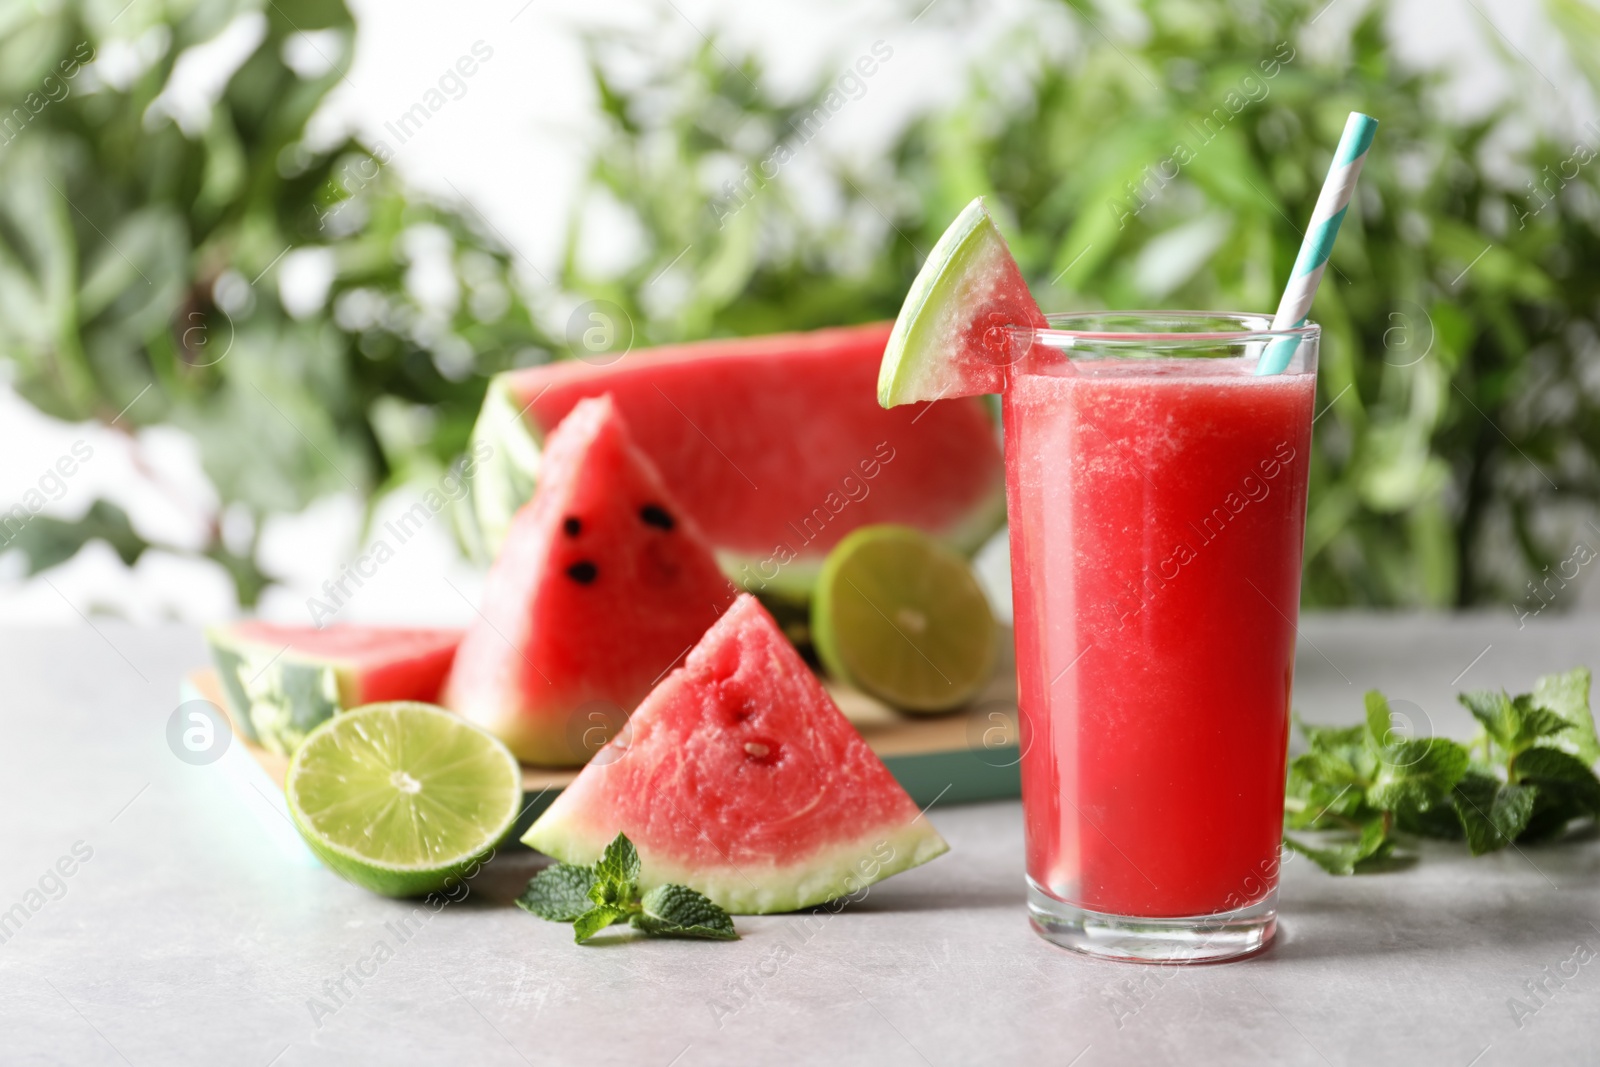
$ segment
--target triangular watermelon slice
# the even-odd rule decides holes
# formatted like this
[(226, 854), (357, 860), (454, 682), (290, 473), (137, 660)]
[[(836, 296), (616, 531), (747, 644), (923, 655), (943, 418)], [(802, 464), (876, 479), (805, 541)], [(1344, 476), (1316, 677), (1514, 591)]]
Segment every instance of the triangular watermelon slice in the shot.
[(1029, 346), (1017, 344), (1009, 327), (1046, 327), (1047, 321), (1031, 294), (1006, 243), (979, 197), (971, 202), (942, 235), (911, 285), (885, 349), (878, 380), (878, 401), (885, 408), (907, 403), (1004, 392), (1010, 368), (1026, 356)]
[(948, 846), (846, 718), (758, 602), (746, 593), (705, 635), (683, 666), (665, 679), (636, 710), (627, 727), (558, 797), (522, 840), (533, 847), (569, 863), (592, 864), (618, 832), (626, 833), (642, 856), (644, 886), (675, 882), (699, 890), (733, 914), (791, 911), (833, 899), (943, 854)]
[(291, 755), (310, 730), (337, 712), (367, 703), (401, 700), (435, 702), (465, 631), (457, 629), (413, 629), (344, 625), (321, 628), (277, 625), (253, 619), (211, 628), (206, 636), (224, 693), (238, 725), (249, 738), (274, 751)]
[(581, 401), (551, 435), (543, 460), (539, 491), (517, 515), (501, 552), (488, 574), (480, 621), (466, 634), (446, 688), (444, 704), (500, 737), (523, 762), (551, 765), (579, 765), (600, 749), (652, 686), (683, 657), (733, 599), (733, 590), (700, 532), (671, 496), (651, 463), (635, 445), (609, 396)]

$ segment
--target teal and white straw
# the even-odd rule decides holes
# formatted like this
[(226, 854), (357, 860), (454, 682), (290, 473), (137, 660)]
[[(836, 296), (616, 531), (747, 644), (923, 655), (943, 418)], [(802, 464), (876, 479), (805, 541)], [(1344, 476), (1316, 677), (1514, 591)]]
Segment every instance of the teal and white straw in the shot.
[[(1377, 127), (1377, 120), (1361, 113), (1351, 112), (1320, 194), (1291, 275), (1272, 323), (1272, 330), (1295, 329), (1305, 323)], [(1298, 345), (1297, 336), (1277, 339), (1268, 346), (1258, 363), (1255, 374), (1275, 376), (1286, 369)]]

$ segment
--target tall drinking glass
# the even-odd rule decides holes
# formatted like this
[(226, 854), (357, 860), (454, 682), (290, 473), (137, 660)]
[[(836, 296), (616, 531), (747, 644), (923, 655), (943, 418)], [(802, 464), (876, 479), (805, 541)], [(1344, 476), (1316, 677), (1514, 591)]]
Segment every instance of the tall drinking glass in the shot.
[[(1050, 316), (1049, 328), (1016, 332), (1016, 361), (1004, 405), (1030, 911), (1035, 928), (1051, 942), (1091, 955), (1123, 959), (1200, 962), (1241, 956), (1265, 947), (1274, 935), (1287, 749), (1319, 327), (1272, 331), (1267, 316), (1184, 312), (1132, 312)], [(1272, 342), (1296, 346), (1285, 373), (1256, 376), (1255, 363)]]

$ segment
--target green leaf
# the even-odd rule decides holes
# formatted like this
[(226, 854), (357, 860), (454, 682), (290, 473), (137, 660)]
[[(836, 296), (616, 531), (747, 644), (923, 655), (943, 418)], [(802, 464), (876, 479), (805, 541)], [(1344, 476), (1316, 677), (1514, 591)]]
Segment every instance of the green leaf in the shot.
[(1409, 806), (1396, 811), (1396, 827), (1402, 831), (1420, 836), (1444, 840), (1459, 841), (1464, 838), (1464, 828), (1455, 806), (1453, 794), (1450, 798), (1419, 808)]
[(655, 887), (644, 894), (641, 903), (641, 910), (633, 915), (632, 923), (636, 928), (653, 935), (732, 940), (739, 937), (728, 914), (719, 906), (695, 890), (684, 886), (668, 884)]
[[(127, 515), (120, 507), (103, 499), (95, 500), (81, 520), (64, 520), (45, 515), (29, 515), (20, 503), (12, 512), (0, 515), (0, 552), (19, 548), (27, 558), (29, 575), (51, 568), (71, 558), (90, 540), (102, 540), (111, 546), (125, 564), (133, 564), (148, 546), (147, 542), (133, 529)], [(18, 521), (19, 513), (26, 517)]]
[(641, 863), (636, 849), (624, 834), (619, 833), (606, 848), (601, 858), (595, 865), (595, 879), (588, 891), (589, 898), (598, 906), (631, 908), (637, 897), (637, 883), (641, 873)]
[(1518, 750), (1540, 739), (1552, 736), (1572, 728), (1574, 724), (1555, 712), (1535, 705), (1531, 695), (1523, 694), (1514, 698), (1512, 702), (1520, 720), (1518, 729), (1514, 740)]
[(627, 884), (636, 883), (641, 875), (641, 861), (636, 849), (625, 834), (619, 833), (606, 848), (601, 858), (594, 867), (597, 879)]
[(1300, 722), (1299, 726), (1313, 751), (1328, 750), (1363, 744), (1366, 734), (1366, 726), (1340, 727), (1331, 727), (1314, 725)]
[(629, 910), (623, 907), (606, 905), (596, 905), (573, 921), (575, 943), (582, 943), (612, 924), (626, 918), (629, 914)]
[(1536, 786), (1570, 802), (1585, 814), (1600, 816), (1600, 781), (1593, 770), (1572, 754), (1556, 748), (1541, 745), (1526, 749), (1511, 760), (1509, 767), (1512, 778), (1518, 783)]
[(1554, 713), (1570, 724), (1572, 728), (1553, 740), (1553, 746), (1577, 756), (1585, 765), (1592, 766), (1600, 759), (1600, 746), (1590, 705), (1591, 672), (1585, 667), (1563, 673), (1541, 677), (1535, 684), (1532, 701), (1535, 706)]
[(1463, 777), (1453, 791), (1452, 802), (1472, 854), (1477, 855), (1504, 848), (1518, 837), (1527, 826), (1533, 813), (1538, 791), (1532, 786), (1506, 784), (1489, 775), (1473, 772)]
[(1470, 757), (1465, 747), (1449, 739), (1437, 737), (1404, 741), (1385, 747), (1379, 772), (1367, 793), (1367, 802), (1381, 809), (1415, 808), (1424, 809), (1443, 800), (1450, 792), (1468, 769)]
[(1386, 697), (1379, 690), (1369, 690), (1364, 696), (1366, 736), (1375, 749), (1382, 749), (1390, 743), (1392, 731), (1391, 709)]
[(531, 913), (548, 920), (560, 922), (574, 922), (595, 906), (588, 894), (596, 879), (593, 867), (558, 863), (539, 872), (528, 884), (515, 903)]
[(1362, 865), (1385, 857), (1392, 851), (1393, 845), (1384, 818), (1375, 817), (1364, 824), (1355, 840), (1319, 847), (1302, 842), (1286, 835), (1284, 840), (1291, 848), (1310, 859), (1331, 874), (1345, 876), (1354, 874)]
[(1480, 723), (1490, 739), (1508, 751), (1512, 749), (1520, 724), (1520, 717), (1516, 708), (1505, 692), (1482, 690), (1462, 693), (1457, 696), (1460, 703), (1467, 708)]

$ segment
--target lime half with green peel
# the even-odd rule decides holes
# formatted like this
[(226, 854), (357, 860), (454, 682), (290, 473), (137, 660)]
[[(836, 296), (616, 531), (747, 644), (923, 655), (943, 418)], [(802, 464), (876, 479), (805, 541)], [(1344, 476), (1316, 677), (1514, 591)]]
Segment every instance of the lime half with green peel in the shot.
[(812, 604), (812, 637), (823, 664), (834, 676), (896, 707), (912, 712), (935, 712), (953, 709), (971, 700), (990, 678), (994, 663), (997, 629), (989, 604), (966, 559), (919, 531), (899, 525), (874, 525), (855, 530), (833, 549), (823, 566)]
[(980, 197), (973, 200), (944, 232), (914, 280), (895, 323), (880, 365), (877, 400), (885, 408), (912, 402), (1003, 392), (1010, 372), (1031, 347), (1018, 340), (1011, 327), (1043, 327), (1047, 321), (1031, 295), (1011, 253)]
[(441, 889), (485, 858), (512, 828), (522, 801), (520, 764), (502, 742), (453, 714), (424, 703), (394, 702), (365, 705), (328, 719), (309, 734), (290, 762), (285, 785), (290, 815), (313, 852), (339, 875), (374, 892), (397, 897), (422, 895)]

